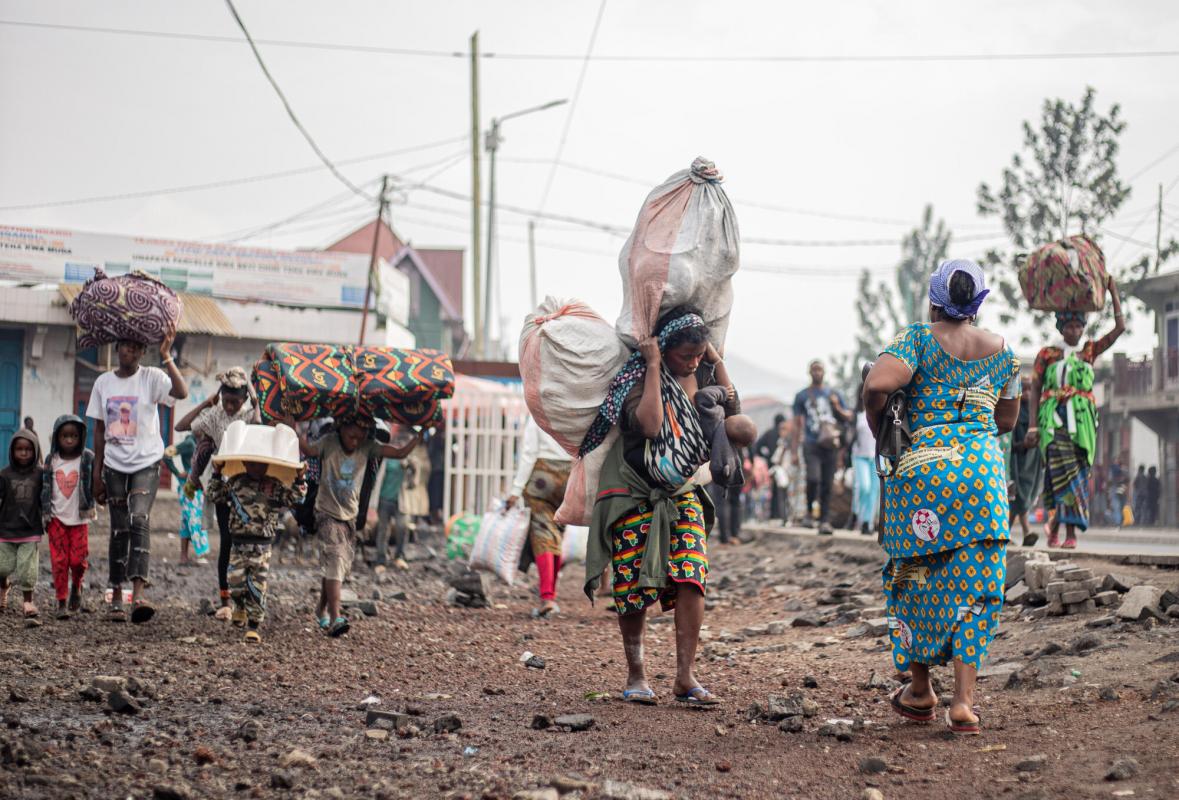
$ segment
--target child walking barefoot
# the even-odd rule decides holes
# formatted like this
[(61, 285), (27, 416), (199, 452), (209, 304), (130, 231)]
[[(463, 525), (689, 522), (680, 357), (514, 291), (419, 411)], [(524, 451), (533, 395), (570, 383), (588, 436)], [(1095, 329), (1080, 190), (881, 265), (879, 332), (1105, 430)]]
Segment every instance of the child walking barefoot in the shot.
[(18, 584), (23, 595), (23, 614), (32, 623), (38, 615), (33, 595), (38, 575), (38, 544), (43, 533), (41, 497), (42, 482), (40, 446), (36, 435), (27, 429), (21, 429), (14, 434), (9, 448), (9, 466), (0, 471), (0, 610), (6, 607), (11, 583)]
[(95, 506), (91, 491), (94, 453), (85, 447), (86, 426), (82, 419), (74, 415), (62, 415), (55, 421), (42, 479), (41, 504), (45, 528), (48, 534), (53, 581), (57, 603), (56, 619), (66, 619), (81, 609), (84, 576), (88, 568), (88, 520), (93, 516)]

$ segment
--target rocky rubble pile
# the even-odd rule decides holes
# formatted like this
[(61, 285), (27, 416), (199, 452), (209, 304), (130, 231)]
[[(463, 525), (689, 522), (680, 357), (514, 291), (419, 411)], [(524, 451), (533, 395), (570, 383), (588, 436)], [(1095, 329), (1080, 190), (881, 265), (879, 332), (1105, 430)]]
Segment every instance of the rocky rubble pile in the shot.
[(1026, 618), (1034, 620), (1046, 617), (1093, 612), (1102, 607), (1116, 608), (1116, 616), (1122, 619), (1141, 620), (1152, 617), (1165, 622), (1168, 614), (1173, 618), (1179, 618), (1179, 594), (1146, 584), (1130, 585), (1129, 581), (1115, 574), (1095, 575), (1091, 569), (1081, 567), (1068, 560), (1052, 562), (1046, 552), (1010, 553), (1007, 560), (1006, 601), (1009, 606), (1024, 606)]

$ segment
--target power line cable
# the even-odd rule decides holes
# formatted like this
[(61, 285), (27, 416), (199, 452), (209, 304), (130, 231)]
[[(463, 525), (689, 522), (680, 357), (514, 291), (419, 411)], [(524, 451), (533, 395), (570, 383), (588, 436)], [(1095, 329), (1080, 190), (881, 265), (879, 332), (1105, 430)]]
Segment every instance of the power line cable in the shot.
[[(829, 219), (841, 221), (904, 226), (910, 228), (916, 227), (914, 221), (905, 219), (851, 214), (793, 207), (751, 200), (730, 195), (730, 199), (735, 205), (797, 215)], [(649, 190), (661, 184), (662, 180), (646, 180), (585, 165), (564, 161), (556, 162), (561, 168), (644, 187)], [(500, 157), (506, 162), (526, 164), (547, 164), (554, 163), (554, 159), (521, 157)], [(962, 229), (990, 227), (989, 223), (963, 223), (948, 226), (952, 229)]]
[[(602, 54), (591, 56), (590, 61), (632, 63), (911, 63), (1139, 59), (1179, 57), (1179, 50), (1141, 50), (1137, 51), (1104, 51), (987, 53), (873, 54), (710, 55)], [(267, 46), (444, 59), (467, 59), (470, 55), (463, 51), (443, 50), (277, 39), (255, 39), (256, 43)], [(238, 43), (238, 39), (228, 36), (195, 33), (78, 25), (20, 20), (0, 20), (0, 25), (19, 27), (219, 43)], [(586, 58), (584, 54), (505, 52), (480, 52), (482, 59), (505, 61), (580, 61)]]
[[(251, 237), (260, 233), (266, 232), (300, 220), (315, 212), (355, 197), (351, 192), (347, 191), (333, 196), (276, 221), (259, 226), (255, 225), (237, 229), (213, 236), (201, 237), (206, 240), (232, 242)], [(373, 184), (379, 179), (375, 178), (361, 185), (368, 186)]]
[(593, 26), (566, 116), (556, 152), (546, 180), (539, 204), (541, 211), (545, 208), (566, 143), (578, 103), (605, 9), (607, 4), (607, 0), (601, 0)]
[(355, 193), (375, 203), (376, 198), (360, 189), (343, 175), (320, 148), (298, 118), (286, 97), (268, 69), (259, 51), (234, 5), (232, 0), (224, 0), (246, 39), (263, 73), (277, 94), (293, 123), (303, 136), (316, 154), (336, 178)]
[(1126, 179), (1126, 183), (1130, 183), (1170, 157), (1179, 151), (1179, 142), (1158, 157), (1143, 167)]
[[(46, 208), (136, 199), (157, 196), (193, 192), (285, 178), (318, 172), (328, 169), (321, 163), (304, 167), (202, 183), (79, 198), (1, 206), (0, 211), (32, 210)], [(460, 136), (428, 143), (339, 160), (335, 164), (342, 166), (367, 162), (456, 143), (466, 140), (467, 134)]]

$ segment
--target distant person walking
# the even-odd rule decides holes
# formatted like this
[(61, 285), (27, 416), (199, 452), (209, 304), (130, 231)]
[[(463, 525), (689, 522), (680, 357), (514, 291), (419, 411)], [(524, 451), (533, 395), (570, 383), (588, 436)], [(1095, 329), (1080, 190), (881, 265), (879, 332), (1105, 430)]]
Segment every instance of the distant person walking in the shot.
[(1008, 463), (1008, 476), (1010, 511), (1010, 526), (1019, 521), (1023, 537), (1022, 544), (1026, 547), (1034, 546), (1038, 539), (1038, 534), (1029, 528), (1028, 515), (1040, 494), (1044, 474), (1042, 454), (1038, 445), (1027, 445), (1027, 434), (1031, 424), (1030, 396), (1032, 389), (1032, 380), (1029, 375), (1021, 378), (1021, 403), (1018, 419), (1011, 438), (1011, 456)]
[(842, 434), (841, 423), (851, 422), (853, 417), (837, 391), (824, 385), (825, 369), (822, 360), (813, 360), (809, 368), (811, 384), (797, 394), (793, 404), (794, 418), (794, 431), (792, 452), (797, 452), (798, 439), (801, 435), (806, 474), (806, 494), (807, 512), (802, 521), (803, 527), (814, 527), (813, 508), (817, 500), (819, 507), (819, 534), (829, 535), (833, 533), (829, 518), (831, 492), (836, 468), (837, 454), (842, 446)]
[(786, 492), (782, 478), (785, 474), (787, 453), (790, 435), (790, 426), (784, 414), (778, 414), (774, 416), (773, 425), (760, 436), (754, 446), (754, 456), (763, 460), (771, 476), (770, 487), (770, 519), (785, 521), (789, 516), (786, 499)]
[[(1056, 312), (1056, 326), (1063, 339), (1062, 345), (1042, 347), (1036, 358), (1029, 407), (1030, 418), (1035, 421), (1024, 439), (1028, 446), (1038, 445), (1045, 455), (1046, 465), (1044, 504), (1050, 516), (1046, 526), (1049, 547), (1076, 548), (1076, 529), (1083, 531), (1089, 527), (1089, 472), (1094, 460), (1097, 437), (1097, 414), (1093, 393), (1094, 373), (1093, 364), (1124, 332), (1125, 324), (1116, 283), (1111, 277), (1106, 279), (1115, 316), (1115, 327), (1099, 339), (1081, 342), (1085, 327), (1085, 314), (1078, 312)], [(1121, 525), (1122, 506), (1116, 503), (1111, 513)], [(1066, 536), (1062, 544), (1059, 537), (1061, 523), (1065, 526)]]
[(565, 526), (556, 523), (555, 514), (563, 501), (572, 463), (571, 458), (551, 436), (540, 428), (533, 418), (529, 417), (524, 431), (523, 444), (511, 493), (505, 504), (505, 510), (513, 506), (522, 499), (530, 511), (530, 530), (520, 564), (525, 571), (531, 562), (536, 562), (539, 579), (540, 606), (533, 610), (533, 617), (545, 619), (560, 612), (557, 603), (557, 580), (560, 569)]
[(854, 471), (853, 512), (863, 535), (870, 535), (877, 528), (881, 485), (875, 462), (875, 438), (868, 422), (863, 400), (863, 385), (856, 404), (856, 427), (851, 449)]
[(1135, 525), (1141, 526), (1146, 524), (1147, 510), (1147, 487), (1148, 481), (1145, 465), (1140, 464), (1136, 475), (1132, 483), (1132, 506)]
[(1154, 526), (1159, 524), (1159, 509), (1161, 485), (1158, 475), (1157, 467), (1153, 466), (1148, 469), (1147, 486), (1147, 499), (1146, 503), (1147, 513), (1147, 520), (1146, 524)]
[(971, 324), (987, 293), (982, 270), (973, 261), (943, 261), (930, 280), (930, 323), (914, 323), (903, 330), (880, 357), (865, 380), (864, 401), (869, 423), (876, 435), (888, 397), (895, 390), (906, 388), (913, 444), (886, 479), (882, 545), (890, 559), (882, 572), (894, 661), (897, 671), (911, 670), (912, 680), (889, 698), (894, 711), (913, 722), (930, 722), (937, 716), (938, 700), (930, 681), (930, 666), (954, 662), (954, 695), (944, 717), (953, 734), (979, 734), (981, 722), (974, 709), (976, 676), (997, 630), (1004, 601), (1005, 556), (1009, 534), (1003, 451), (996, 435), (1014, 429), (1020, 403), (1019, 362), (1001, 337)]

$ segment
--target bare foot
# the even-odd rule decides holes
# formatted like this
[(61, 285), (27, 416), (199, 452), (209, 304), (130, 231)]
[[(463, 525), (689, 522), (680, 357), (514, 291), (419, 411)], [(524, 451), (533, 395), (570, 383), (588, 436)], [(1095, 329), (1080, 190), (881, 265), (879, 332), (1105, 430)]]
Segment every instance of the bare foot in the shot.
[(951, 720), (956, 723), (962, 724), (977, 725), (979, 721), (978, 717), (973, 711), (972, 707), (968, 704), (964, 702), (952, 702), (949, 709), (949, 715)]
[(38, 616), (38, 610), (34, 602), (28, 601), (23, 602), (23, 613), (26, 618), (34, 618)]
[(922, 694), (917, 694), (913, 692), (912, 683), (906, 686), (900, 698), (900, 702), (907, 706), (919, 709), (930, 709), (936, 707), (938, 703), (938, 699), (932, 688), (928, 691)]

